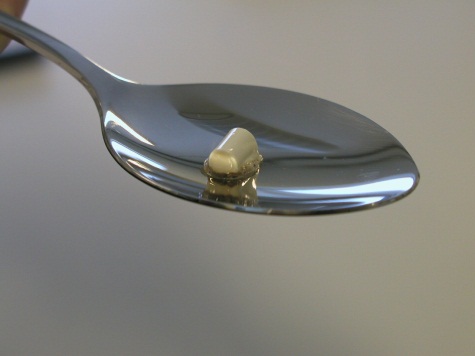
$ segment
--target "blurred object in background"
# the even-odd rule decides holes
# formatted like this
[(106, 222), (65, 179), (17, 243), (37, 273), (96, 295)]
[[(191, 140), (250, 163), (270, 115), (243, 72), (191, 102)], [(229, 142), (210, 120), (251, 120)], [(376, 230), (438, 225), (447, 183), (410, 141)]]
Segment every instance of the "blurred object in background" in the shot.
[(35, 55), (35, 53), (29, 49), (18, 43), (14, 41), (12, 41), (5, 50), (1, 53), (0, 54), (0, 63), (4, 61), (5, 60), (9, 60), (16, 57), (30, 56)]

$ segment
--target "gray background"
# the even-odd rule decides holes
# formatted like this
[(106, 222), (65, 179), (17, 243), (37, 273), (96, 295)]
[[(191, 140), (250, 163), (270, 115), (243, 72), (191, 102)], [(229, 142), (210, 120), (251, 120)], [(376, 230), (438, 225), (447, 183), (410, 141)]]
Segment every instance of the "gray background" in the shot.
[(263, 85), (307, 93), (342, 104), (375, 120), (395, 135), (412, 154), (423, 174), (419, 188), (409, 197), (385, 208), (334, 216), (294, 218), (255, 216), (228, 212), (192, 204), (158, 192), (131, 177), (112, 160), (102, 141), (97, 113), (92, 100), (78, 82), (44, 59), (0, 67), (0, 324), (0, 355), (475, 355), (474, 211), (475, 7), (474, 1), (277, 1), (255, 0), (91, 1), (31, 0), (24, 18), (57, 37), (120, 76), (147, 83), (218, 82)]

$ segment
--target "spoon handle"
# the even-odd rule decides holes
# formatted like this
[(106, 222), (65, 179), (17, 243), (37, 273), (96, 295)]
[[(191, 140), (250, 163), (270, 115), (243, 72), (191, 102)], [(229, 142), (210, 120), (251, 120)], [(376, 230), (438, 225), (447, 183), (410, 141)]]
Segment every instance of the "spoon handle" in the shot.
[(99, 103), (99, 97), (102, 91), (109, 89), (112, 84), (119, 78), (94, 63), (70, 47), (58, 40), (36, 28), (18, 19), (0, 11), (0, 31), (18, 42), (31, 49), (48, 59), (57, 64), (77, 79), (86, 87), (97, 103)]

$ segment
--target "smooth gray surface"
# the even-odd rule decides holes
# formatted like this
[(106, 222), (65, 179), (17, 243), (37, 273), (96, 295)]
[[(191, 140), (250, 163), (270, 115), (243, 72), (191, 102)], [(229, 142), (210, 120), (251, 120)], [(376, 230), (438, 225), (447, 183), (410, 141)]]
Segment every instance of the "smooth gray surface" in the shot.
[(198, 206), (157, 192), (121, 171), (103, 146), (95, 105), (80, 84), (52, 64), (39, 60), (0, 68), (0, 146), (0, 351), (1, 355), (297, 355), (472, 355), (475, 350), (474, 220), (473, 155), (475, 72), (475, 28), (473, 3), (424, 1), (390, 4), (300, 1), (291, 5), (269, 1), (141, 1), (117, 4), (113, 1), (69, 3), (57, 0), (32, 1), (24, 17), (119, 74), (146, 83), (222, 82), (271, 86), (312, 94), (344, 105), (373, 119), (394, 134), (412, 154), (422, 174), (420, 186), (409, 198), (381, 209), (335, 216), (296, 218), (249, 216)]

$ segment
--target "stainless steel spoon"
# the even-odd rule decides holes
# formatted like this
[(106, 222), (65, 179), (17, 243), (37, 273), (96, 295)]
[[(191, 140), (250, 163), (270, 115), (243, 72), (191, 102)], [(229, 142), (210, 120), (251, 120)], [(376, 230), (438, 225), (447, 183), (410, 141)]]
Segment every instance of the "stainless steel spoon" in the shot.
[[(118, 77), (87, 59), (68, 46), (35, 28), (6, 14), (0, 13), (0, 31), (56, 63), (81, 82), (90, 93), (98, 108), (104, 141), (113, 158), (129, 173), (151, 186), (181, 198), (212, 206), (244, 212), (289, 215), (332, 213), (374, 207), (398, 200), (414, 190), (419, 180), (419, 175), (416, 165), (406, 150), (392, 135), (369, 119), (340, 105), (304, 94), (264, 87), (224, 84), (143, 85)], [(229, 130), (235, 127), (247, 128), (256, 137), (260, 152), (264, 158), (257, 175), (239, 183), (213, 181), (203, 173), (203, 162)]]

